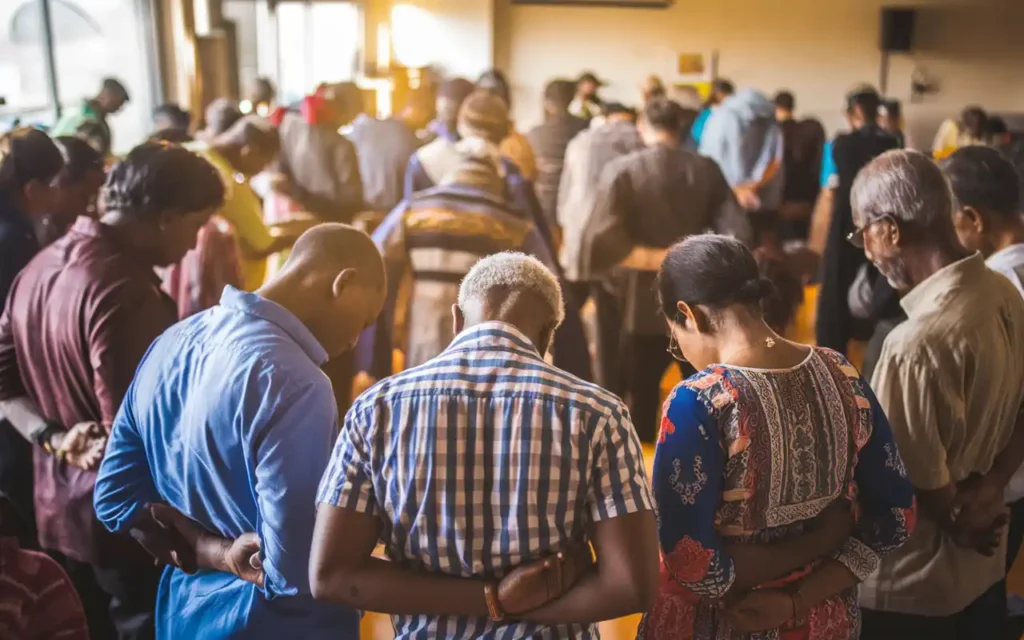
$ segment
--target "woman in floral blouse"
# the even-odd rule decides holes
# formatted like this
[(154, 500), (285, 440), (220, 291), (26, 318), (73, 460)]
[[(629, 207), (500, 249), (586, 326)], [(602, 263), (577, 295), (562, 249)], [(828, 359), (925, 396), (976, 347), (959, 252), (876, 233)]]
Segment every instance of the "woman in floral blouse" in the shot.
[(642, 638), (717, 640), (848, 640), (858, 638), (861, 627), (855, 586), (877, 567), (879, 556), (901, 545), (915, 526), (914, 495), (885, 417), (873, 393), (852, 365), (838, 353), (785, 341), (765, 324), (759, 304), (772, 285), (759, 277), (755, 259), (740, 242), (722, 235), (693, 236), (670, 249), (658, 278), (663, 310), (672, 330), (672, 355), (687, 360), (700, 371), (676, 387), (667, 401), (655, 460), (653, 485), (659, 508), (659, 535), (663, 561), (658, 598), (639, 629)]

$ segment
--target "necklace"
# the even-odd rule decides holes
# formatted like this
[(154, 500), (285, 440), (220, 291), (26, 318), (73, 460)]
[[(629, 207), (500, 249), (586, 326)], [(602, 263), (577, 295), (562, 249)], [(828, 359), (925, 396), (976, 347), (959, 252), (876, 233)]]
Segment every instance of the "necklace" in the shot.
[[(761, 345), (755, 344), (736, 351), (730, 354), (727, 358), (723, 358), (722, 363), (729, 363), (736, 356), (747, 351), (761, 347), (759, 346)], [(776, 340), (771, 336), (766, 336), (764, 340), (764, 347), (771, 350), (776, 344)]]

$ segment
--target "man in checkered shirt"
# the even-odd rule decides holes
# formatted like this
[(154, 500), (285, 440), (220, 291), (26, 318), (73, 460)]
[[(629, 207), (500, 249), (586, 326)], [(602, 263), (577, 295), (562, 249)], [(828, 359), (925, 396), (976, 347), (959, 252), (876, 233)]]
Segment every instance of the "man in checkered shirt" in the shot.
[[(421, 366), (382, 381), (360, 397), (349, 412), (318, 495), (319, 508), (310, 569), (313, 595), (366, 610), (392, 613), (397, 638), (597, 638), (596, 622), (647, 610), (657, 587), (658, 559), (655, 518), (641, 448), (626, 408), (618, 398), (545, 363), (543, 356), (565, 311), (558, 281), (539, 261), (519, 253), (500, 253), (479, 261), (464, 279), (453, 311), (457, 337), (443, 354)], [(598, 563), (566, 593), (536, 609), (523, 610), (493, 587), (509, 570), (585, 540), (593, 544)], [(384, 542), (390, 562), (370, 558), (378, 539)]]

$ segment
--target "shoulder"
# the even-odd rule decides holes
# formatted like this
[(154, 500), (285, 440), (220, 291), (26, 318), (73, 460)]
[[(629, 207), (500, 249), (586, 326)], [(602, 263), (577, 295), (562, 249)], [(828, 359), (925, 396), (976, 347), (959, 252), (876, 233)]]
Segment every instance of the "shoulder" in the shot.
[(3, 564), (4, 573), (8, 574), (8, 578), (18, 583), (22, 588), (31, 592), (31, 596), (37, 598), (45, 594), (56, 592), (73, 591), (68, 576), (57, 562), (44, 553), (21, 549), (4, 549), (5, 558)]
[(816, 355), (827, 365), (838, 368), (848, 375), (858, 376), (857, 370), (844, 355), (832, 349), (824, 347), (815, 346), (811, 348)]
[[(134, 264), (126, 263), (122, 258), (115, 256), (95, 265), (92, 269), (79, 269), (90, 277), (82, 290), (85, 298), (101, 305), (111, 304), (124, 305), (122, 310), (134, 312), (149, 311), (169, 312), (173, 318), (171, 322), (177, 319), (170, 298), (160, 289), (158, 281), (148, 272), (139, 273)], [(74, 277), (73, 273), (67, 274)]]
[[(712, 365), (682, 381), (675, 389), (669, 399), (674, 402), (681, 408), (687, 408), (692, 406), (695, 411), (697, 407), (703, 409), (705, 413), (713, 414), (736, 403), (738, 395), (737, 390), (731, 379), (731, 371), (725, 367)], [(671, 410), (672, 403), (668, 406)]]
[[(627, 420), (629, 414), (623, 401), (612, 393), (596, 385), (530, 356), (503, 351), (495, 356), (508, 361), (500, 370), (514, 372), (508, 375), (499, 375), (493, 385), (503, 393), (530, 398), (536, 401), (560, 404), (571, 403), (586, 415), (599, 415), (614, 420)], [(475, 368), (473, 362), (482, 359), (479, 352), (469, 356), (463, 351), (446, 352), (423, 364), (380, 381), (359, 396), (353, 404), (352, 411), (362, 416), (389, 409), (397, 401), (416, 397), (433, 399), (474, 396), (472, 380), (479, 376), (496, 374), (494, 366)]]
[(681, 148), (680, 153), (684, 154), (686, 161), (700, 167), (709, 176), (713, 178), (721, 178), (722, 182), (726, 180), (719, 163), (712, 158), (698, 154)]
[(567, 154), (575, 150), (586, 147), (598, 135), (595, 129), (586, 128), (582, 130), (570, 140), (567, 146)]
[(414, 156), (422, 159), (426, 159), (440, 155), (454, 152), (454, 144), (442, 136), (441, 135), (418, 149)]
[(626, 174), (632, 171), (642, 169), (644, 163), (647, 158), (655, 156), (657, 150), (652, 148), (643, 148), (615, 158), (607, 163), (603, 172), (605, 175), (612, 176)]
[(963, 348), (963, 340), (949, 340), (948, 330), (933, 321), (937, 314), (930, 314), (923, 317), (911, 318), (897, 325), (886, 337), (872, 381), (882, 384), (888, 381), (910, 378), (915, 378), (920, 381), (916, 384), (923, 385), (944, 373), (952, 373), (937, 363), (951, 361), (950, 357)]

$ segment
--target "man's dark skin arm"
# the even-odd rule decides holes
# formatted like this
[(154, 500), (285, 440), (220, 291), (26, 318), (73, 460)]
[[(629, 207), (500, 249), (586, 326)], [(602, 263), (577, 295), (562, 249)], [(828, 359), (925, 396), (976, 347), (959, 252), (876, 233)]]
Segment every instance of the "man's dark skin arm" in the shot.
[(154, 502), (143, 512), (130, 529), (130, 535), (158, 561), (174, 566), (191, 575), (200, 567), (231, 574), (261, 587), (263, 583), (263, 574), (258, 562), (260, 542), (256, 533), (247, 533), (234, 540), (210, 533), (169, 505)]
[(652, 511), (643, 511), (604, 520), (592, 525), (588, 533), (597, 556), (596, 566), (562, 597), (536, 610), (517, 617), (527, 621), (543, 624), (592, 623), (650, 610), (655, 598), (660, 567), (657, 540), (657, 525)]
[(842, 546), (850, 535), (853, 525), (851, 508), (845, 500), (838, 500), (817, 517), (811, 530), (797, 537), (772, 543), (758, 544), (725, 543), (725, 552), (733, 559), (735, 576), (731, 591), (750, 589), (778, 579), (819, 559), (830, 556)]
[(573, 547), (557, 557), (549, 556), (514, 568), (499, 581), (456, 577), (404, 567), (399, 563), (371, 557), (382, 529), (378, 517), (353, 510), (322, 504), (318, 510), (310, 559), (309, 575), (312, 593), (315, 598), (366, 610), (399, 615), (429, 614), (468, 617), (489, 617), (489, 612), (484, 593), (486, 584), (495, 585), (497, 604), (508, 616), (535, 609), (565, 593), (591, 565), (589, 550)]
[(476, 617), (488, 617), (488, 610), (484, 595), (485, 581), (432, 574), (403, 568), (400, 564), (371, 556), (381, 533), (381, 523), (378, 517), (339, 507), (320, 505), (317, 516), (310, 559), (310, 583), (313, 597), (365, 610), (400, 615), (418, 614), (428, 612), (440, 615)]

